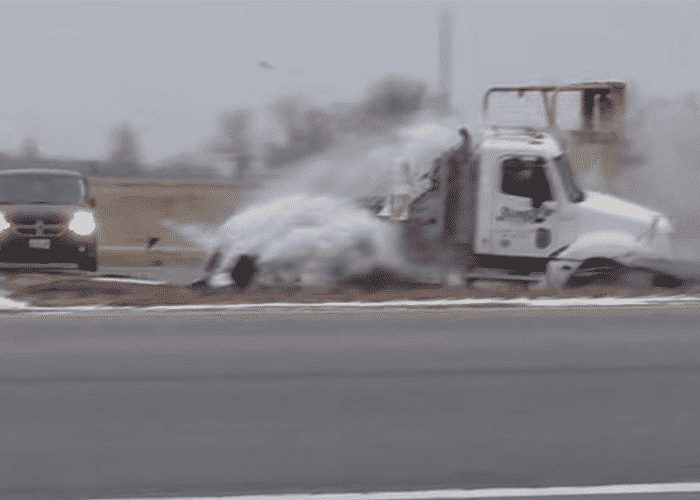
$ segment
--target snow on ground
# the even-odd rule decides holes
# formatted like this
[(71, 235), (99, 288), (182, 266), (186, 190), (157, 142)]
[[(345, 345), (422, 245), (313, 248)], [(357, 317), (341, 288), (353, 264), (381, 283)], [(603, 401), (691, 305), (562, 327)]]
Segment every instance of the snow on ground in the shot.
[(25, 302), (15, 300), (5, 297), (0, 297), (0, 311), (6, 312), (7, 311), (11, 311), (26, 310), (30, 306)]

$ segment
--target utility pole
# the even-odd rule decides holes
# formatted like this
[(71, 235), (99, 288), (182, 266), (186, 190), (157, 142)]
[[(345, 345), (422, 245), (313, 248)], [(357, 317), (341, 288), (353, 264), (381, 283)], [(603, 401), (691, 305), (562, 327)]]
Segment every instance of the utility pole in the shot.
[(438, 20), (439, 50), (439, 83), (438, 106), (440, 111), (447, 114), (451, 112), (452, 108), (453, 78), (453, 12), (448, 3), (443, 3), (440, 9)]

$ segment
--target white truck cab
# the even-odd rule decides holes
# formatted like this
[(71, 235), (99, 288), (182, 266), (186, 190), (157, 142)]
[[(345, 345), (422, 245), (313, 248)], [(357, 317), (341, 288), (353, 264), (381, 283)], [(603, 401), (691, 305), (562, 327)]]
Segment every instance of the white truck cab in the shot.
[(477, 188), (473, 250), (477, 256), (503, 257), (501, 263), (508, 267), (508, 257), (539, 262), (549, 284), (562, 286), (583, 263), (606, 261), (629, 265), (640, 259), (669, 258), (671, 250), (671, 226), (667, 218), (658, 212), (609, 195), (583, 190), (579, 187), (566, 154), (552, 135), (527, 129), (497, 129), (488, 133), (476, 151)]
[[(519, 99), (526, 95), (540, 97), (546, 117), (545, 126), (489, 124), (479, 144), (474, 148), (468, 131), (461, 129), (462, 143), (437, 158), (428, 172), (414, 183), (400, 175), (399, 186), (385, 197), (356, 200), (383, 218), (394, 221), (403, 231), (405, 252), (412, 277), (420, 268), (440, 271), (442, 276), (454, 275), (453, 270), (460, 270), (468, 281), (484, 279), (546, 283), (557, 287), (595, 282), (624, 284), (626, 278), (640, 271), (654, 278), (650, 284), (672, 283), (678, 277), (671, 271), (671, 224), (663, 214), (613, 196), (584, 190), (578, 184), (575, 173), (596, 169), (606, 172), (608, 180), (613, 180), (620, 164), (617, 152), (623, 126), (624, 84), (620, 82), (592, 82), (560, 86), (537, 86), (493, 87), (484, 96), (484, 111), (488, 111), (489, 95), (513, 94)], [(218, 247), (207, 265), (205, 276), (199, 283), (212, 283), (224, 269), (238, 286), (246, 287), (256, 272), (256, 252), (238, 254), (235, 261)], [(557, 120), (557, 96), (567, 93), (580, 98), (581, 126), (571, 130), (559, 128)]]
[[(525, 128), (497, 128), (488, 132), (477, 147), (459, 146), (436, 160), (432, 173), (432, 185), (408, 204), (402, 199), (401, 207), (385, 207), (379, 214), (403, 224), (406, 229), (408, 255), (427, 262), (466, 266), (467, 277), (531, 281), (543, 281), (552, 286), (565, 286), (574, 273), (587, 269), (590, 273), (603, 273), (618, 265), (633, 267), (644, 261), (671, 257), (671, 224), (663, 214), (613, 196), (580, 189), (566, 152), (553, 134)], [(391, 204), (395, 197), (389, 196), (386, 203)]]
[[(430, 173), (431, 186), (411, 201), (400, 198), (401, 206), (392, 206), (396, 197), (389, 196), (380, 215), (402, 222), (406, 228), (407, 254), (419, 261), (467, 268), (467, 277), (533, 281), (543, 281), (554, 286), (563, 286), (585, 273), (605, 277), (621, 267), (644, 267), (647, 263), (671, 258), (671, 224), (663, 214), (613, 196), (581, 189), (574, 172), (600, 167), (610, 173), (616, 168), (616, 146), (621, 140), (625, 85), (620, 82), (594, 82), (561, 86), (536, 86), (493, 87), (484, 96), (484, 116), (488, 126), (479, 145), (472, 148), (470, 134), (462, 129), (462, 144), (437, 159)], [(505, 95), (541, 97), (546, 123), (538, 129), (528, 125), (501, 125), (488, 121), (489, 97)], [(561, 130), (557, 124), (557, 97), (565, 93), (580, 98), (581, 127), (573, 130)]]

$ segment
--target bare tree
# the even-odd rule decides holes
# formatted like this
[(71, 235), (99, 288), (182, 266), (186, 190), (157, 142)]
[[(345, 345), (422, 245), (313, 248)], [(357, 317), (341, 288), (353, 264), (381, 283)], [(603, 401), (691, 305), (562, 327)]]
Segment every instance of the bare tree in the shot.
[(37, 140), (33, 137), (26, 137), (22, 140), (21, 147), (21, 155), (24, 159), (31, 160), (35, 160), (39, 158), (40, 154)]
[(398, 75), (388, 75), (371, 86), (363, 103), (364, 107), (366, 126), (370, 123), (374, 125), (389, 124), (400, 122), (409, 118), (425, 107), (427, 90), (425, 82), (410, 77)]
[(269, 166), (275, 167), (295, 162), (312, 155), (321, 152), (331, 146), (335, 139), (334, 135), (337, 127), (336, 120), (327, 110), (312, 104), (298, 97), (289, 96), (278, 99), (270, 105), (271, 114), (281, 126), (286, 139), (281, 143), (267, 143), (267, 153)]
[(122, 123), (113, 129), (111, 133), (111, 150), (110, 159), (115, 162), (133, 163), (136, 164), (140, 162), (141, 146), (135, 129), (129, 123)]
[(141, 172), (141, 145), (136, 131), (129, 123), (122, 123), (111, 130), (110, 135), (110, 149), (109, 160), (110, 168), (114, 174), (123, 175), (132, 175)]
[(253, 160), (252, 132), (253, 120), (253, 113), (246, 109), (239, 109), (227, 112), (221, 115), (219, 123), (219, 136), (214, 145), (214, 151), (231, 163), (233, 175), (244, 177), (248, 174)]

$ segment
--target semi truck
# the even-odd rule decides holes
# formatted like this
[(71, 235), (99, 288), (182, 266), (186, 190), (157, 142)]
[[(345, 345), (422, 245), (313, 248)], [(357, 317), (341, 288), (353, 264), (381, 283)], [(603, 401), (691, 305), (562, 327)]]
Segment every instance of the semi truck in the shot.
[[(422, 179), (423, 190), (397, 189), (372, 206), (376, 215), (399, 227), (408, 271), (431, 268), (458, 272), (468, 283), (477, 280), (533, 282), (559, 287), (593, 284), (678, 285), (682, 280), (672, 272), (671, 259), (673, 229), (668, 217), (657, 211), (608, 194), (582, 189), (576, 173), (592, 167), (614, 169), (615, 150), (621, 139), (624, 85), (619, 82), (596, 82), (558, 86), (515, 86), (490, 88), (484, 96), (484, 130), (478, 144), (474, 144), (467, 129), (460, 129), (461, 138), (455, 147), (439, 156)], [(519, 99), (535, 94), (540, 96), (546, 123), (499, 123), (488, 120), (489, 102), (493, 95), (509, 94)], [(212, 255), (201, 283), (206, 283), (225, 266), (235, 284), (243, 288), (251, 283), (256, 271), (256, 255), (247, 254), (222, 260), (223, 251), (219, 248)], [(557, 125), (557, 101), (564, 94), (576, 96), (581, 119), (579, 128), (566, 130)]]
[[(622, 268), (638, 270), (649, 267), (650, 262), (671, 256), (672, 227), (668, 218), (659, 212), (607, 194), (583, 190), (579, 185), (568, 155), (553, 134), (529, 129), (499, 128), (487, 132), (477, 148), (469, 149), (467, 137), (463, 138), (463, 143), (436, 160), (431, 176), (431, 186), (408, 203), (398, 199), (405, 207), (381, 211), (403, 227), (406, 254), (415, 262), (463, 269), (468, 280), (484, 279), (530, 281), (544, 281), (553, 287), (597, 281), (611, 282), (618, 277)], [(650, 270), (649, 279), (655, 279), (654, 273)], [(397, 200), (388, 196), (388, 204)]]
[[(435, 263), (463, 270), (467, 280), (484, 279), (538, 281), (557, 287), (597, 282), (612, 283), (630, 279), (672, 284), (677, 281), (664, 264), (671, 256), (672, 227), (668, 217), (657, 211), (610, 195), (580, 188), (576, 173), (593, 167), (604, 168), (608, 178), (613, 170), (616, 150), (622, 139), (622, 110), (624, 103), (624, 85), (620, 82), (598, 82), (557, 86), (506, 86), (490, 88), (485, 94), (483, 104), (485, 129), (479, 145), (473, 146), (468, 132), (463, 129), (461, 143), (437, 159), (430, 173), (430, 186), (411, 200), (389, 195), (380, 214), (403, 225), (406, 253), (417, 263)], [(540, 94), (546, 123), (542, 126), (489, 122), (489, 98), (508, 92), (521, 99), (528, 93)], [(578, 97), (581, 122), (579, 129), (563, 130), (557, 124), (557, 100), (564, 92)]]

